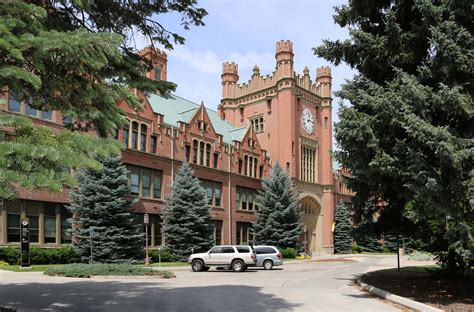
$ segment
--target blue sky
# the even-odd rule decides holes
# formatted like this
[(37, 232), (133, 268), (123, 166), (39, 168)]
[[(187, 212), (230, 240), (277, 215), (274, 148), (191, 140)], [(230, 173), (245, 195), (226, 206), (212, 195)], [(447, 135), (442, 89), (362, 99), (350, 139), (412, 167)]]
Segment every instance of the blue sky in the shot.
[[(252, 68), (256, 63), (260, 68), (261, 75), (271, 74), (275, 67), (275, 42), (282, 39), (287, 39), (293, 42), (295, 58), (295, 71), (301, 74), (305, 65), (310, 69), (310, 76), (314, 80), (316, 67), (331, 64), (313, 55), (312, 48), (317, 46), (325, 39), (341, 39), (349, 37), (346, 30), (333, 23), (334, 6), (347, 2), (339, 0), (203, 0), (198, 3), (210, 13), (204, 20), (206, 27), (193, 27), (189, 30), (184, 30), (179, 24), (179, 16), (169, 14), (160, 16), (158, 21), (171, 30), (177, 32), (186, 38), (185, 46), (175, 46), (174, 50), (168, 51), (168, 79), (178, 84), (176, 94), (198, 103), (203, 101), (207, 107), (215, 109), (220, 102), (221, 92), (221, 75), (222, 62), (233, 61), (239, 64), (240, 84), (250, 79)], [(350, 79), (354, 73), (347, 65), (332, 67), (333, 81), (333, 91), (338, 90), (345, 79)], [(333, 119), (337, 120), (338, 98), (333, 99)], [(139, 42), (138, 47), (144, 46), (146, 42)]]

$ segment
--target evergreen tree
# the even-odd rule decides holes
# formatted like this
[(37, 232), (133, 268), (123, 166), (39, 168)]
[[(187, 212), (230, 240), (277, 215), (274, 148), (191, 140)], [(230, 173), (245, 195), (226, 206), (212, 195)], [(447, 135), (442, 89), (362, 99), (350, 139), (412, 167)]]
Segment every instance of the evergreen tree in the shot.
[(183, 17), (182, 24), (187, 29), (190, 25), (203, 26), (202, 18), (208, 13), (203, 9), (195, 7), (196, 1), (160, 1), (144, 2), (122, 1), (53, 1), (4, 1), (0, 3), (0, 24), (2, 43), (0, 50), (0, 86), (7, 87), (14, 92), (17, 99), (28, 101), (32, 107), (46, 111), (59, 110), (68, 116), (73, 117), (72, 127), (76, 129), (97, 129), (101, 135), (110, 134), (114, 128), (121, 127), (125, 121), (125, 115), (116, 105), (118, 101), (123, 100), (134, 108), (139, 108), (141, 104), (138, 98), (128, 87), (135, 87), (145, 92), (149, 92), (175, 90), (176, 84), (166, 81), (149, 79), (143, 75), (144, 68), (153, 68), (152, 62), (143, 58), (133, 45), (137, 34), (145, 36), (152, 44), (162, 44), (168, 49), (173, 48), (173, 43), (184, 44), (184, 38), (177, 34), (169, 31), (157, 20), (159, 15), (174, 12)]
[[(469, 259), (474, 257), (474, 209), (469, 200), (469, 186), (472, 182), (474, 161), (473, 116), (474, 59), (473, 54), (474, 40), (472, 24), (473, 6), (467, 1), (392, 0), (388, 1), (355, 0), (336, 9), (335, 22), (344, 27), (350, 27), (350, 38), (343, 41), (327, 41), (314, 52), (336, 64), (345, 62), (359, 71), (359, 75), (344, 85), (338, 95), (352, 104), (341, 108), (335, 134), (339, 147), (335, 157), (353, 173), (347, 184), (356, 192), (359, 204), (374, 198), (389, 204), (380, 211), (380, 217), (374, 225), (379, 233), (390, 232), (423, 239), (432, 251), (437, 252), (451, 270), (466, 267)], [(360, 212), (364, 206), (358, 204), (356, 212)]]
[(335, 219), (334, 240), (334, 249), (335, 253), (340, 253), (342, 254), (347, 253), (351, 253), (352, 237), (352, 227), (350, 213), (349, 209), (341, 200), (336, 207)]
[(194, 177), (192, 169), (188, 162), (185, 161), (181, 166), (174, 183), (171, 187), (172, 195), (167, 201), (167, 205), (163, 212), (164, 222), (163, 230), (166, 244), (174, 255), (176, 260), (185, 261), (191, 253), (192, 249), (196, 252), (202, 252), (208, 250), (213, 244), (213, 234), (210, 211), (205, 195), (205, 191), (201, 186), (198, 178)]
[(31, 119), (8, 114), (0, 116), (0, 199), (6, 199), (13, 200), (18, 196), (16, 186), (20, 186), (31, 189), (36, 188), (41, 188), (53, 191), (61, 191), (64, 186), (71, 186), (77, 181), (68, 168), (76, 171), (82, 168), (98, 170), (102, 168), (101, 162), (95, 159), (95, 154), (104, 157), (111, 155), (119, 155), (121, 150), (119, 143), (111, 139), (104, 139), (88, 136), (77, 132), (65, 131), (56, 134), (51, 128), (43, 126), (33, 126)]
[(264, 244), (277, 246), (283, 248), (291, 247), (296, 248), (302, 228), (301, 225), (301, 215), (296, 211), (299, 206), (297, 195), (292, 189), (291, 179), (288, 175), (277, 162), (270, 175), (262, 180), (262, 189), (257, 196), (256, 203), (259, 209), (257, 215), (257, 219), (254, 225), (255, 240), (259, 244)]
[(79, 183), (70, 191), (70, 203), (67, 208), (73, 213), (72, 224), (73, 244), (74, 248), (83, 261), (89, 261), (90, 257), (91, 237), (92, 233), (92, 253), (94, 262), (129, 262), (137, 260), (143, 255), (143, 237), (140, 226), (136, 221), (136, 217), (133, 213), (133, 201), (124, 198), (128, 193), (128, 183), (127, 170), (120, 160), (120, 156), (100, 160), (103, 166), (102, 170), (87, 169), (77, 173)]

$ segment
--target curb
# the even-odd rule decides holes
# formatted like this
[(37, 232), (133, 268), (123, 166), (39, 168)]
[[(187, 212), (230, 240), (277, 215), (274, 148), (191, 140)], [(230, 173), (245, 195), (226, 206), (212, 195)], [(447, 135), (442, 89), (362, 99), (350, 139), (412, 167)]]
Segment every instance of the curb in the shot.
[(382, 298), (417, 311), (426, 312), (443, 312), (444, 310), (439, 309), (419, 302), (403, 297), (393, 294), (389, 292), (373, 286), (362, 282), (361, 277), (357, 278), (356, 282), (360, 287), (369, 292), (373, 294)]

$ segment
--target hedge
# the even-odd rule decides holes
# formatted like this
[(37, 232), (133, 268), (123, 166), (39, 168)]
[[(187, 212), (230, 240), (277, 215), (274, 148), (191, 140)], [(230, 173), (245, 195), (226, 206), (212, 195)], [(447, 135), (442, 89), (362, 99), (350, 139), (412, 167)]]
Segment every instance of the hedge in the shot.
[(153, 275), (160, 276), (164, 278), (171, 278), (176, 276), (172, 272), (152, 270), (152, 269), (125, 263), (121, 264), (102, 263), (100, 264), (68, 264), (63, 266), (47, 268), (44, 272), (44, 274), (52, 276), (79, 277), (104, 276), (111, 275), (118, 276), (141, 275)]
[[(72, 263), (80, 261), (79, 260), (75, 252), (74, 253), (73, 247), (69, 245), (64, 246), (51, 248), (42, 248), (34, 246), (30, 248), (30, 258), (31, 264), (65, 264)], [(21, 255), (19, 247), (8, 246), (6, 247), (0, 247), (0, 261), (4, 261), (12, 265), (20, 265), (20, 257)]]

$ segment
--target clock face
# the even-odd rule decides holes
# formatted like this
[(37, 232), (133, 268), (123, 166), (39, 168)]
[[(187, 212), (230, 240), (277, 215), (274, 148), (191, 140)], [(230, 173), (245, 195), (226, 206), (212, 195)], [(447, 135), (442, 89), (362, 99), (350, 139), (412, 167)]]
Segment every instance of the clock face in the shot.
[(310, 110), (308, 109), (304, 109), (301, 116), (301, 119), (303, 127), (308, 134), (310, 134), (313, 132), (314, 128), (314, 119), (312, 114)]

